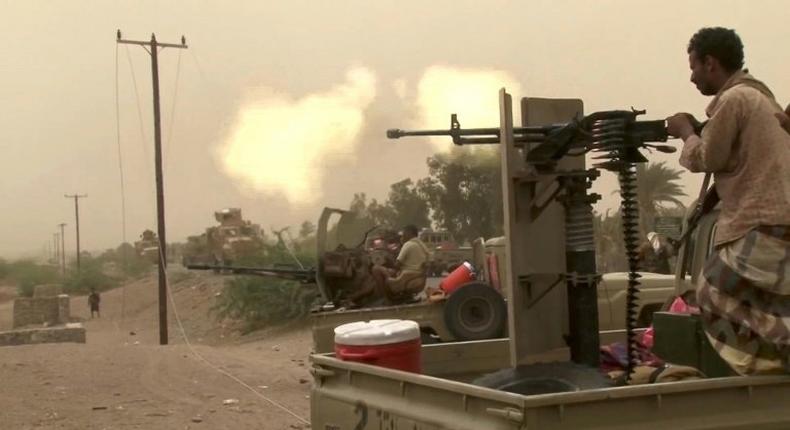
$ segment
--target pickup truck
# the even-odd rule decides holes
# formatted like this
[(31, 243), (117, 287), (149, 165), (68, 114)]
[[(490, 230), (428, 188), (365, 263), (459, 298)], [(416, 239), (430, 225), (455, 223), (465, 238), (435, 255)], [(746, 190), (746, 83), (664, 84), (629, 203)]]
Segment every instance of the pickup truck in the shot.
[[(345, 323), (381, 319), (406, 319), (416, 321), (421, 327), (423, 343), (451, 342), (477, 340), (505, 336), (506, 310), (496, 308), (494, 303), (489, 311), (471, 302), (467, 305), (453, 301), (424, 302), (406, 305), (374, 307), (352, 310), (315, 312), (310, 315), (313, 341), (313, 351), (319, 353), (332, 352), (334, 344), (334, 328)], [(598, 312), (600, 329), (610, 331), (624, 329), (627, 273), (610, 273), (603, 275), (598, 288)], [(473, 242), (471, 263), (479, 270), (478, 280), (503, 294), (499, 279), (504, 279), (506, 268), (504, 236), (485, 240), (479, 239)], [(638, 311), (639, 325), (643, 327), (649, 325), (653, 313), (661, 308), (675, 292), (675, 276), (644, 272), (642, 276), (642, 286)], [(429, 279), (429, 286), (437, 286), (439, 278)], [(465, 321), (467, 315), (482, 315), (480, 318), (469, 318)], [(497, 296), (487, 298), (495, 303)]]
[[(478, 377), (509, 366), (507, 338), (477, 341), (423, 345), (421, 351), (423, 374), (415, 374), (354, 362), (342, 361), (329, 354), (313, 354), (311, 358), (314, 381), (310, 398), (312, 428), (326, 430), (353, 429), (438, 430), (519, 429), (523, 430), (617, 429), (661, 430), (668, 429), (790, 429), (790, 376), (723, 377), (686, 381), (568, 391), (548, 394), (521, 395), (470, 384)], [(715, 213), (704, 217), (688, 242), (680, 249), (674, 287), (679, 294), (691, 289), (700, 275), (703, 263), (710, 251), (716, 217)]]

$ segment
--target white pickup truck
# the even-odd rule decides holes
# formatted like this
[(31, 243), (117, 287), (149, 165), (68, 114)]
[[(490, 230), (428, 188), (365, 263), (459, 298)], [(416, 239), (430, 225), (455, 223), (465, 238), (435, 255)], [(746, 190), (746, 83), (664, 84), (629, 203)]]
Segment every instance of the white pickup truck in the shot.
[[(631, 429), (645, 430), (720, 429), (736, 430), (757, 429), (790, 429), (790, 376), (730, 377), (592, 389), (577, 389), (549, 394), (525, 395), (487, 388), (468, 383), (480, 376), (509, 366), (507, 338), (479, 341), (423, 345), (421, 352), (423, 374), (415, 374), (364, 364), (339, 360), (331, 354), (315, 354), (311, 356), (314, 383), (311, 394), (311, 424), (313, 429), (329, 430), (352, 429), (430, 430), (447, 429), (463, 430), (498, 429), (520, 430)], [(693, 287), (710, 249), (712, 234), (715, 228), (715, 213), (704, 218), (688, 243), (680, 251), (674, 287), (679, 294)]]

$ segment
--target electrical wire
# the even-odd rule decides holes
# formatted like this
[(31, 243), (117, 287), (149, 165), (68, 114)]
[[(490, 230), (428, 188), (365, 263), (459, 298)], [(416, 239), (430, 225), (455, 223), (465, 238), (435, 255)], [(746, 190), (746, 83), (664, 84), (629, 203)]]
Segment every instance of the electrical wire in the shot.
[(170, 158), (172, 137), (173, 133), (177, 99), (180, 76), (181, 59), (183, 50), (179, 49), (178, 51), (178, 55), (173, 94), (171, 104), (170, 122), (168, 128), (168, 135), (167, 140), (165, 143), (165, 151), (164, 164), (167, 168)]
[[(168, 274), (165, 271), (165, 288), (180, 334), (191, 353), (200, 361), (210, 368), (224, 375), (250, 391), (258, 397), (288, 414), (302, 423), (309, 425), (310, 421), (295, 412), (284, 405), (266, 396), (233, 374), (213, 364), (204, 357), (194, 348), (187, 335), (180, 317), (177, 306), (172, 293), (169, 287), (170, 284)], [(127, 46), (127, 57), (131, 71), (134, 90), (137, 103), (137, 107), (140, 124), (140, 132), (145, 141), (145, 131), (143, 124), (141, 106), (134, 72), (129, 51)], [(176, 77), (176, 89), (174, 93), (171, 118), (170, 134), (168, 137), (168, 143), (172, 136), (172, 120), (175, 116), (176, 97), (177, 93), (178, 81), (180, 74), (180, 56), (179, 54), (178, 67)], [(162, 239), (158, 237), (159, 258), (160, 262), (164, 267), (166, 260), (162, 251), (163, 247)], [(196, 64), (200, 65), (195, 57)], [(117, 57), (117, 45), (116, 47), (116, 59)]]
[[(200, 354), (193, 346), (189, 340), (182, 323), (172, 292), (169, 287), (169, 278), (165, 272), (165, 288), (181, 335), (190, 352), (200, 361), (212, 369), (228, 377), (250, 391), (257, 396), (262, 399), (285, 412), (301, 422), (309, 425), (310, 421), (295, 412), (284, 405), (266, 396), (233, 374), (213, 364)], [(159, 239), (159, 254), (160, 264), (164, 264), (164, 256), (161, 251), (162, 247), (161, 239)]]
[[(148, 137), (145, 130), (140, 99), (139, 93), (136, 80), (136, 76), (131, 58), (130, 52), (128, 46), (126, 46), (126, 54), (128, 63), (130, 70), (137, 107), (139, 126), (142, 145), (141, 145), (144, 155), (145, 164), (149, 171), (153, 169), (151, 163), (147, 147), (144, 142), (148, 142)], [(150, 189), (154, 189), (154, 183), (150, 180), (150, 176), (148, 176), (148, 184)]]

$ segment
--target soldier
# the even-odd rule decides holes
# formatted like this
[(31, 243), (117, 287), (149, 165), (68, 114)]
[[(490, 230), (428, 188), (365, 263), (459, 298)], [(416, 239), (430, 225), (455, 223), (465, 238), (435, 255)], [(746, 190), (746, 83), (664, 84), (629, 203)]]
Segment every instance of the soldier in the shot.
[(100, 303), (101, 299), (99, 293), (95, 291), (95, 289), (91, 287), (91, 291), (88, 297), (88, 301), (91, 314), (91, 320), (93, 317), (95, 311), (96, 316), (100, 318)]
[(717, 27), (700, 29), (691, 39), (687, 48), (692, 81), (703, 95), (714, 97), (706, 110), (709, 120), (699, 136), (692, 125), (696, 120), (688, 113), (679, 113), (667, 119), (669, 133), (684, 140), (679, 163), (693, 172), (712, 173), (721, 208), (714, 240), (715, 248), (706, 264), (697, 289), (697, 300), (701, 310), (704, 329), (710, 342), (731, 368), (740, 374), (787, 372), (790, 341), (790, 265), (786, 257), (790, 254), (790, 137), (783, 127), (783, 112), (769, 89), (743, 69), (743, 45), (734, 30)]
[(419, 230), (413, 225), (406, 225), (401, 232), (402, 246), (394, 263), (394, 267), (387, 267), (379, 265), (374, 265), (371, 270), (372, 282), (365, 285), (352, 295), (343, 303), (344, 307), (358, 307), (362, 300), (369, 299), (374, 292), (378, 298), (385, 298), (392, 303), (399, 303), (413, 299), (414, 295), (419, 293), (425, 288), (427, 263), (430, 258), (430, 252), (426, 246), (418, 237)]
[(408, 225), (403, 228), (401, 236), (402, 247), (396, 259), (394, 269), (380, 266), (374, 266), (372, 273), (377, 285), (377, 290), (392, 301), (398, 301), (404, 297), (408, 299), (425, 288), (427, 264), (430, 258), (430, 252), (424, 243), (418, 237), (419, 231), (415, 225)]

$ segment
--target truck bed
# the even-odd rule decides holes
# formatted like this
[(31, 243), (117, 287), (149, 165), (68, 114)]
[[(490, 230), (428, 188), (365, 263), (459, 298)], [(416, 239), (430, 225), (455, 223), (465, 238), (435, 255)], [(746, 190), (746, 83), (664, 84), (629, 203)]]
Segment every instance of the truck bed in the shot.
[(478, 376), (506, 367), (507, 339), (422, 346), (423, 374), (414, 374), (363, 364), (338, 360), (330, 354), (311, 355), (315, 380), (311, 395), (312, 429), (401, 429), (405, 430), (454, 429), (462, 430), (497, 429), (560, 430), (569, 429), (637, 429), (641, 430), (690, 429), (789, 429), (790, 422), (790, 376), (732, 377), (526, 396), (479, 387), (466, 383)]

